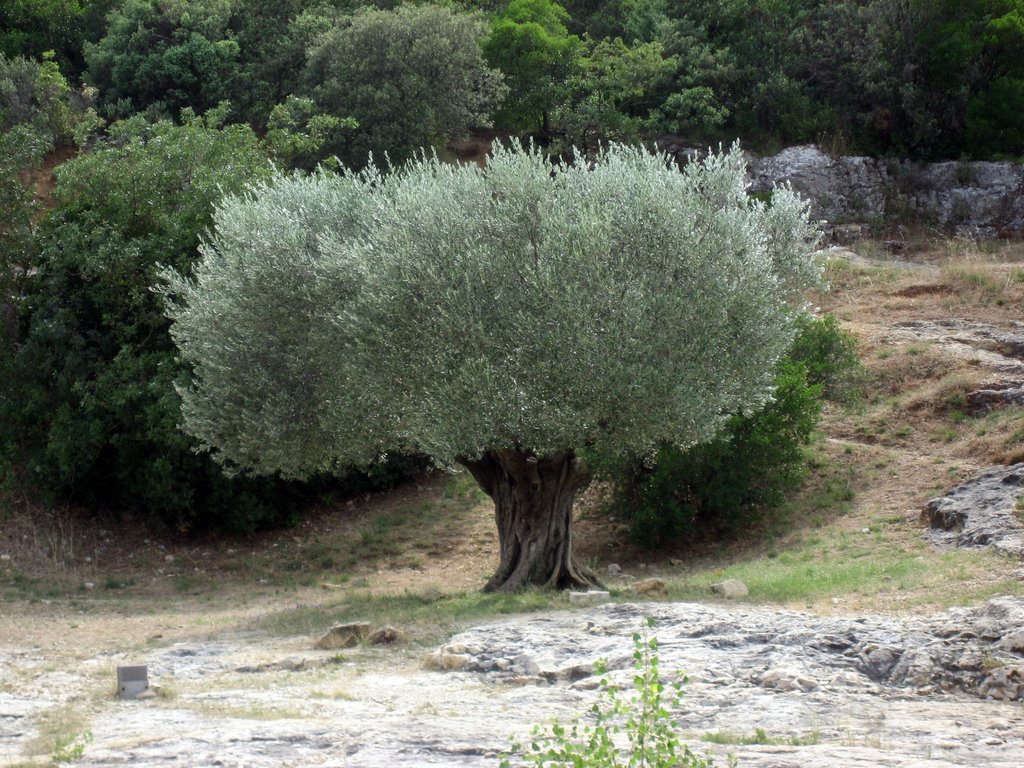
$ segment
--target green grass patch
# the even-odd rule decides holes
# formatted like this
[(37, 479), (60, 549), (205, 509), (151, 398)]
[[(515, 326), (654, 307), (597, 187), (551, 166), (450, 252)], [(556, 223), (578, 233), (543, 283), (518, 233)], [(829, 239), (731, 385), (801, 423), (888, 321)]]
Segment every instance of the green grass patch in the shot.
[(906, 593), (906, 606), (924, 603), (947, 606), (971, 603), (998, 594), (1024, 594), (1024, 584), (1010, 578), (994, 583), (986, 581), (949, 589), (948, 585), (966, 581), (972, 572), (986, 570), (998, 556), (988, 552), (935, 552), (927, 548), (906, 550), (888, 544), (880, 526), (876, 532), (838, 535), (830, 546), (808, 545), (777, 553), (773, 552), (728, 566), (691, 573), (672, 582), (670, 588), (672, 596), (690, 599), (707, 599), (709, 584), (728, 579), (737, 579), (748, 585), (750, 602), (767, 603), (813, 603), (829, 598), (855, 595), (868, 598), (888, 593)]
[(702, 741), (722, 745), (774, 745), (805, 746), (819, 744), (821, 740), (819, 731), (813, 731), (808, 734), (778, 737), (771, 736), (762, 728), (756, 728), (751, 734), (747, 735), (725, 731), (707, 732), (702, 737)]

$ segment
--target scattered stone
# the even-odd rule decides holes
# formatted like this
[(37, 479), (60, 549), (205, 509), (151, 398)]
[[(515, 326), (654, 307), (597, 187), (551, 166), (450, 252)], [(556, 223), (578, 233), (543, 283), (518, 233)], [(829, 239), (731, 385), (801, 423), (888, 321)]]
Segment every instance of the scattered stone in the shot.
[(588, 605), (604, 603), (610, 600), (610, 592), (602, 590), (590, 590), (585, 592), (579, 591), (569, 591), (569, 597), (570, 603), (576, 605)]
[(817, 682), (795, 669), (787, 667), (776, 667), (765, 672), (761, 677), (759, 682), (762, 687), (786, 692), (795, 691), (810, 691), (818, 687)]
[(403, 642), (407, 639), (407, 634), (403, 631), (390, 625), (386, 625), (374, 631), (368, 638), (371, 645), (388, 645)]
[(652, 577), (635, 582), (631, 588), (637, 595), (648, 596), (667, 596), (668, 592), (665, 580), (661, 578)]
[(945, 496), (929, 501), (921, 511), (921, 520), (929, 526), (928, 538), (938, 545), (956, 547), (991, 547), (1004, 554), (1024, 557), (1024, 527), (1015, 516), (1014, 509), (1018, 499), (1024, 491), (1024, 462), (1010, 466), (992, 469), (949, 491)]
[(0, 561), (10, 561), (12, 557), (8, 554), (0, 554)]
[(736, 579), (728, 579), (710, 586), (711, 591), (728, 599), (737, 599), (745, 597), (749, 595), (749, 591), (747, 587), (743, 582)]
[(173, 555), (171, 554), (166, 554), (164, 557), (165, 562), (169, 563), (173, 563), (175, 559)]
[(996, 643), (997, 647), (1003, 650), (1024, 655), (1024, 628), (1019, 630), (1005, 635)]
[(608, 574), (611, 576), (616, 576), (621, 573), (621, 569), (619, 565), (614, 563), (610, 563), (612, 564), (608, 564), (606, 569)]
[(521, 654), (510, 660), (512, 664), (511, 669), (517, 671), (521, 670), (521, 674), (528, 676), (535, 676), (540, 674), (540, 667), (531, 657), (525, 654)]
[(592, 677), (595, 673), (595, 668), (593, 664), (585, 663), (583, 664), (576, 664), (559, 670), (551, 671), (544, 671), (540, 673), (547, 680), (552, 683), (557, 682), (567, 682), (574, 683)]
[(683, 564), (683, 560), (676, 558), (671, 558), (669, 562), (672, 567), (681, 567)]
[(95, 588), (95, 584), (91, 582), (85, 582), (83, 585), (84, 589), (88, 590), (92, 590)]
[(331, 650), (354, 647), (369, 637), (372, 625), (368, 622), (357, 622), (335, 626), (316, 642), (315, 647), (324, 650)]

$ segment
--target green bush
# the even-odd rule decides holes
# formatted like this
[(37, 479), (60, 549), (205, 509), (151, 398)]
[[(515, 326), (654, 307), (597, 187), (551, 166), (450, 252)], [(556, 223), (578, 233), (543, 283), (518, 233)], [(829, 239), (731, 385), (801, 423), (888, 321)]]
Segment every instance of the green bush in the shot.
[(199, 240), (222, 193), (240, 192), (247, 182), (269, 175), (270, 165), (255, 135), (245, 126), (220, 127), (221, 114), (200, 118), (185, 114), (185, 125), (150, 124), (139, 118), (111, 126), (107, 141), (59, 168), (55, 207), (23, 244), (32, 249), (32, 269), (23, 276), (6, 344), (9, 353), (0, 357), (0, 443), (7, 468), (48, 495), (97, 507), (140, 513), (178, 528), (221, 527), (247, 530), (283, 514), (281, 487), (272, 481), (226, 480), (210, 458), (194, 454), (194, 444), (177, 429), (179, 404), (174, 385), (184, 372), (176, 362), (160, 299), (150, 290), (158, 264), (173, 264), (184, 270), (197, 255)]
[(864, 370), (858, 356), (856, 340), (840, 328), (837, 318), (829, 313), (821, 317), (803, 316), (798, 322), (798, 333), (791, 348), (790, 357), (806, 366), (808, 385), (821, 385), (823, 396), (827, 399), (848, 402), (855, 400), (860, 394), (865, 381)]
[[(680, 707), (685, 678), (664, 684), (659, 667), (657, 639), (648, 635), (647, 628), (655, 626), (653, 619), (647, 619), (645, 628), (633, 635), (633, 692), (627, 696), (607, 679), (605, 664), (598, 664), (602, 698), (592, 706), (593, 724), (585, 723), (578, 718), (567, 726), (553, 722), (549, 736), (538, 725), (534, 730), (529, 745), (514, 744), (510, 753), (503, 756), (500, 768), (509, 768), (515, 756), (527, 765), (548, 768), (712, 768), (712, 758), (697, 756), (678, 736), (678, 725), (668, 708)], [(617, 740), (619, 733), (626, 738)]]
[(789, 355), (777, 366), (775, 398), (756, 414), (732, 416), (718, 439), (683, 450), (674, 445), (663, 445), (654, 457), (618, 463), (596, 460), (598, 471), (612, 478), (616, 485), (615, 506), (630, 518), (633, 539), (641, 545), (656, 546), (701, 531), (732, 531), (758, 517), (763, 511), (779, 503), (804, 475), (803, 446), (810, 438), (820, 412), (822, 396), (831, 391), (850, 397), (861, 370), (852, 339), (839, 329), (834, 317), (827, 315), (820, 319), (803, 319)]

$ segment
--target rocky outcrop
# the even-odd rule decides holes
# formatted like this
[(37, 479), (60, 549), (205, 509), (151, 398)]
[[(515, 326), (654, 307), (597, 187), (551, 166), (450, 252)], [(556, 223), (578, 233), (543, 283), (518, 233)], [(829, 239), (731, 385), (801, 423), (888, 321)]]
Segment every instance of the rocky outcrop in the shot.
[[(841, 241), (851, 230), (846, 225), (850, 222), (921, 220), (953, 234), (980, 239), (990, 239), (1024, 234), (1024, 165), (1007, 162), (952, 162), (926, 163), (855, 156), (831, 156), (812, 144), (787, 148), (775, 156), (759, 158), (747, 152), (750, 192), (767, 194), (777, 185), (788, 183), (802, 196), (810, 201), (812, 217), (824, 221), (828, 230)], [(659, 146), (684, 164), (704, 153), (664, 139)]]
[(1017, 557), (1024, 556), (1024, 527), (1014, 513), (1020, 499), (1024, 497), (1024, 462), (1012, 466), (995, 468), (953, 489), (943, 496), (929, 501), (922, 510), (921, 519), (930, 526), (929, 539), (942, 546), (967, 547), (990, 547), (1001, 553)]
[(826, 618), (786, 611), (730, 610), (694, 604), (617, 605), (593, 610), (582, 632), (570, 633), (552, 626), (552, 619), (518, 622), (465, 632), (438, 652), (439, 659), (457, 655), (458, 663), (433, 663), (432, 667), (482, 673), (497, 681), (519, 685), (575, 681), (578, 687), (596, 687), (596, 679), (580, 682), (603, 656), (609, 670), (631, 670), (630, 649), (610, 639), (628, 634), (622, 622), (637, 621), (642, 613), (656, 618), (662, 667), (686, 669), (692, 681), (731, 686), (741, 684), (781, 691), (817, 691), (826, 698), (850, 690), (872, 690), (881, 695), (901, 690), (923, 695), (957, 691), (984, 698), (1024, 701), (1024, 598), (1003, 597), (975, 609), (957, 609), (926, 619), (897, 620), (874, 617), (851, 619)]

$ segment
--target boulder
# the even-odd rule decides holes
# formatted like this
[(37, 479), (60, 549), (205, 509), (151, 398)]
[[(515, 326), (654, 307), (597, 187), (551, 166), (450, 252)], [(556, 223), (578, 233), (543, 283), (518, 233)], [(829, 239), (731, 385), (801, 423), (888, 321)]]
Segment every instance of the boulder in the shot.
[(738, 599), (749, 595), (749, 591), (747, 587), (743, 582), (736, 579), (728, 579), (710, 586), (711, 591), (728, 599)]
[(1024, 490), (1024, 462), (1010, 466), (994, 468), (949, 491), (945, 496), (931, 500), (922, 508), (921, 521), (929, 526), (928, 538), (939, 546), (966, 547), (990, 547), (1003, 554), (1014, 556), (1024, 556), (1024, 527), (1015, 515), (1015, 507)]

